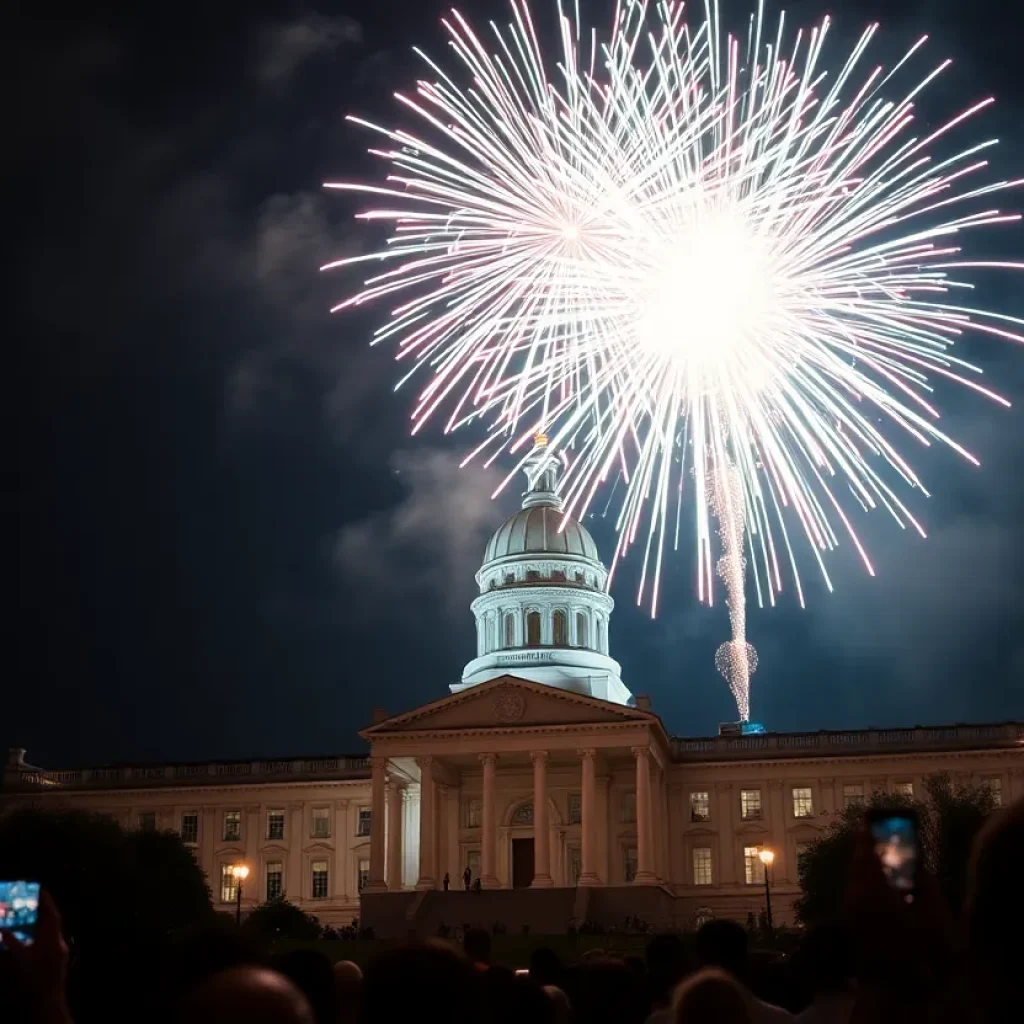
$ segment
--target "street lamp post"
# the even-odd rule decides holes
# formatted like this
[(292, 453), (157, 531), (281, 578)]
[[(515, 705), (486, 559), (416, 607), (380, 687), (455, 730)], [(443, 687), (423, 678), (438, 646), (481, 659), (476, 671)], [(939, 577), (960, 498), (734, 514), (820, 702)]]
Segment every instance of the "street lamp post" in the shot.
[(766, 904), (766, 911), (767, 929), (770, 937), (774, 934), (771, 902), (770, 879), (770, 870), (773, 863), (775, 854), (770, 848), (762, 848), (759, 852), (759, 856), (764, 868), (764, 873)]
[(250, 869), (244, 864), (237, 864), (232, 867), (231, 872), (235, 880), (236, 888), (236, 923), (240, 928), (241, 916), (241, 907), (243, 882), (247, 877)]

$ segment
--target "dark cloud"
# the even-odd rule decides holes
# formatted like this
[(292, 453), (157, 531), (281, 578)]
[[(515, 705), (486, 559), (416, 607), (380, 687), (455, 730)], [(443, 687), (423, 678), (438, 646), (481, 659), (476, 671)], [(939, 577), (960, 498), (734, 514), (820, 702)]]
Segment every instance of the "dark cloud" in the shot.
[(266, 25), (259, 31), (260, 44), (256, 65), (256, 76), (264, 83), (279, 85), (288, 79), (307, 61), (315, 57), (336, 52), (345, 44), (358, 43), (362, 38), (362, 30), (358, 22), (346, 16), (326, 16), (313, 11), (285, 24)]

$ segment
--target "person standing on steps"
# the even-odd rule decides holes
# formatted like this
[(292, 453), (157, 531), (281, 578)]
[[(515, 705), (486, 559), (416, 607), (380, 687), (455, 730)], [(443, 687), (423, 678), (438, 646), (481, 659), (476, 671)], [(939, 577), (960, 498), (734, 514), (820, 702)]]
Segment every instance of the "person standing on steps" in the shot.
[(467, 865), (463, 874), (464, 887), (466, 891), (470, 891), (472, 878), (472, 873), (470, 867)]
[(450, 881), (450, 877), (448, 872), (445, 872), (443, 879), (443, 889), (445, 892), (449, 891)]

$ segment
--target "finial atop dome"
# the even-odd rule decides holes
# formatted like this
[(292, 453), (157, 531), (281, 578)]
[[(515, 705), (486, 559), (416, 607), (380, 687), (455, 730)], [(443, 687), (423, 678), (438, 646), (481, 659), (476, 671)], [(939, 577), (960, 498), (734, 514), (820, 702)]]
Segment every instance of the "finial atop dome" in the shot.
[(558, 484), (560, 465), (557, 457), (548, 452), (548, 434), (539, 431), (534, 437), (534, 448), (524, 466), (527, 479), (527, 490), (524, 494), (522, 508), (528, 508), (543, 505), (552, 506), (560, 510), (562, 504), (561, 498), (558, 492)]

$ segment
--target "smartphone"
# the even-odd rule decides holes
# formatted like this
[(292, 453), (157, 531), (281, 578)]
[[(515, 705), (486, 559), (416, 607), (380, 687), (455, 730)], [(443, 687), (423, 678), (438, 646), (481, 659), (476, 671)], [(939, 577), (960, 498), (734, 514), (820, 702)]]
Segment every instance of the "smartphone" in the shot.
[(868, 812), (868, 825), (876, 853), (889, 886), (902, 894), (909, 903), (913, 899), (920, 856), (918, 817), (912, 808), (876, 808)]
[(0, 881), (0, 931), (11, 932), (16, 939), (25, 944), (31, 944), (34, 940), (38, 914), (40, 887), (39, 882), (23, 881)]

